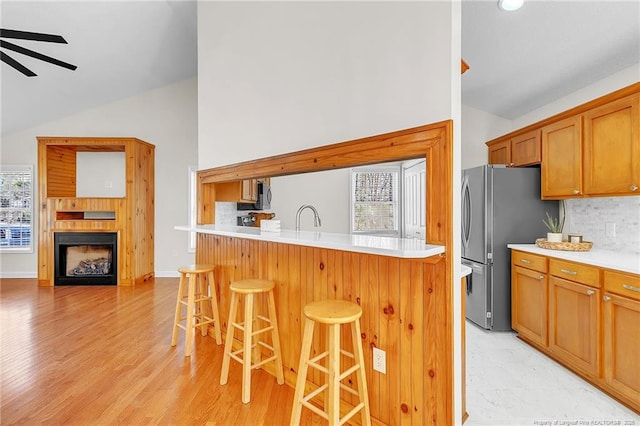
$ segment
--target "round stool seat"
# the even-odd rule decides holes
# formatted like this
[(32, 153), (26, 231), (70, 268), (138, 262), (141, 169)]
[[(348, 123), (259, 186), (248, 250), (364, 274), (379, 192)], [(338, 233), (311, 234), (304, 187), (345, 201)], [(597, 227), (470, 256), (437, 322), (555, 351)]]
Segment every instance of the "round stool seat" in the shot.
[(177, 269), (180, 273), (193, 274), (205, 273), (211, 271), (215, 270), (215, 265), (209, 264), (192, 264), (194, 265), (183, 266)]
[(352, 322), (361, 317), (362, 313), (361, 307), (355, 303), (343, 300), (324, 300), (309, 303), (304, 308), (303, 312), (306, 317), (314, 321), (326, 324), (343, 324)]
[(274, 282), (269, 280), (261, 279), (245, 279), (230, 283), (230, 290), (242, 294), (252, 294), (266, 292), (272, 290), (274, 287)]

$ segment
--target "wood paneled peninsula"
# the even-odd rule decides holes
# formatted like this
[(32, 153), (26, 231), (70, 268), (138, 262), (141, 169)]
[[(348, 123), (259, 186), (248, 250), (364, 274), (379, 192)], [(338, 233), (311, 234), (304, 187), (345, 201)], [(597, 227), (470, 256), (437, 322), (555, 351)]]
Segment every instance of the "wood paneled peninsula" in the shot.
[[(454, 406), (454, 334), (453, 283), (454, 275), (452, 218), (453, 210), (452, 124), (450, 120), (437, 123), (246, 162), (198, 171), (198, 218), (196, 246), (196, 262), (217, 264), (215, 275), (220, 294), (219, 300), (221, 312), (229, 311), (229, 282), (248, 277), (264, 278), (276, 281), (275, 293), (286, 384), (295, 387), (304, 322), (303, 307), (311, 301), (329, 299), (351, 300), (363, 308), (361, 321), (365, 363), (372, 418), (382, 424), (450, 425), (455, 423)], [(398, 239), (371, 239), (312, 232), (308, 234), (282, 230), (280, 234), (266, 235), (258, 230), (230, 230), (214, 226), (215, 202), (229, 184), (248, 180), (366, 165), (424, 157), (427, 171), (426, 194), (426, 241), (414, 242)], [(386, 374), (372, 370), (372, 347), (378, 347), (386, 352)], [(321, 376), (308, 377), (307, 387), (314, 390), (321, 381)], [(317, 337), (313, 345), (313, 351), (319, 351), (325, 337)], [(344, 409), (348, 409), (352, 402), (347, 393), (342, 401)], [(344, 384), (351, 386), (354, 378), (346, 378)], [(227, 329), (224, 320), (221, 329)]]

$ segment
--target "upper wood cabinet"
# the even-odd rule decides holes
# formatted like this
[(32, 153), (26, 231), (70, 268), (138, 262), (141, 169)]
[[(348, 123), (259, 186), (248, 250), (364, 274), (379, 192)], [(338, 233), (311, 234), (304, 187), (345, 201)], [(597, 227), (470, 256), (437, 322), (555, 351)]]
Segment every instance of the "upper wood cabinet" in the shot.
[(536, 164), (541, 163), (541, 154), (540, 133), (538, 129), (511, 137), (507, 139), (500, 139), (488, 143), (489, 164), (505, 164), (509, 166), (514, 167)]
[(640, 86), (639, 82), (540, 121), (508, 134), (487, 142), (489, 164), (506, 164), (510, 166), (521, 166), (541, 164), (541, 198), (546, 199), (561, 199), (581, 197), (635, 195), (640, 194)]
[(543, 127), (541, 132), (542, 148), (541, 179), (541, 198), (564, 198), (582, 196), (582, 145), (581, 139), (582, 120), (581, 116), (574, 116)]
[(509, 165), (511, 162), (511, 139), (506, 139), (493, 142), (489, 145), (488, 143), (488, 164), (505, 164)]
[(264, 179), (245, 179), (245, 180), (233, 182), (229, 182), (216, 184), (216, 201), (236, 202), (253, 203), (257, 202), (258, 196), (258, 182), (267, 180)]
[(589, 195), (613, 195), (640, 194), (640, 95), (634, 95), (607, 104), (584, 113), (584, 135), (583, 142), (584, 160), (583, 164), (584, 192)]

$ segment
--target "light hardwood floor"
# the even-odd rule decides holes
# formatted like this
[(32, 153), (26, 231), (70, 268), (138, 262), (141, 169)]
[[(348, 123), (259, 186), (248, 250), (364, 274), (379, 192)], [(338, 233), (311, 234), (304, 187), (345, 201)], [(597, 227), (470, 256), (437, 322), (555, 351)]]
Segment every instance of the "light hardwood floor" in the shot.
[[(252, 371), (251, 403), (241, 404), (241, 365), (232, 362), (227, 386), (218, 385), (224, 346), (217, 346), (211, 336), (203, 337), (196, 333), (194, 354), (190, 357), (184, 357), (184, 331), (175, 347), (170, 346), (178, 278), (156, 278), (155, 283), (129, 287), (105, 286), (72, 286), (38, 287), (35, 279), (0, 279), (1, 424), (63, 424), (67, 425), (120, 424), (134, 425), (145, 424), (275, 425), (288, 424), (294, 392), (288, 385), (277, 385), (274, 377), (260, 370)], [(303, 409), (303, 424), (324, 424), (322, 418)]]

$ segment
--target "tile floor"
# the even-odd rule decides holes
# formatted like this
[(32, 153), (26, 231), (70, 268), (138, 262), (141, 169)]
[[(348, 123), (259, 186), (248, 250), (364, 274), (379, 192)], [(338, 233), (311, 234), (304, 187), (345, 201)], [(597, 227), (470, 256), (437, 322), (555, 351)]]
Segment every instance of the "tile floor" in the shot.
[(640, 425), (640, 416), (611, 398), (557, 363), (518, 339), (513, 332), (489, 332), (467, 321), (466, 327), (467, 345), (467, 410), (469, 417), (464, 426), (492, 425), (518, 426), (531, 425)]

